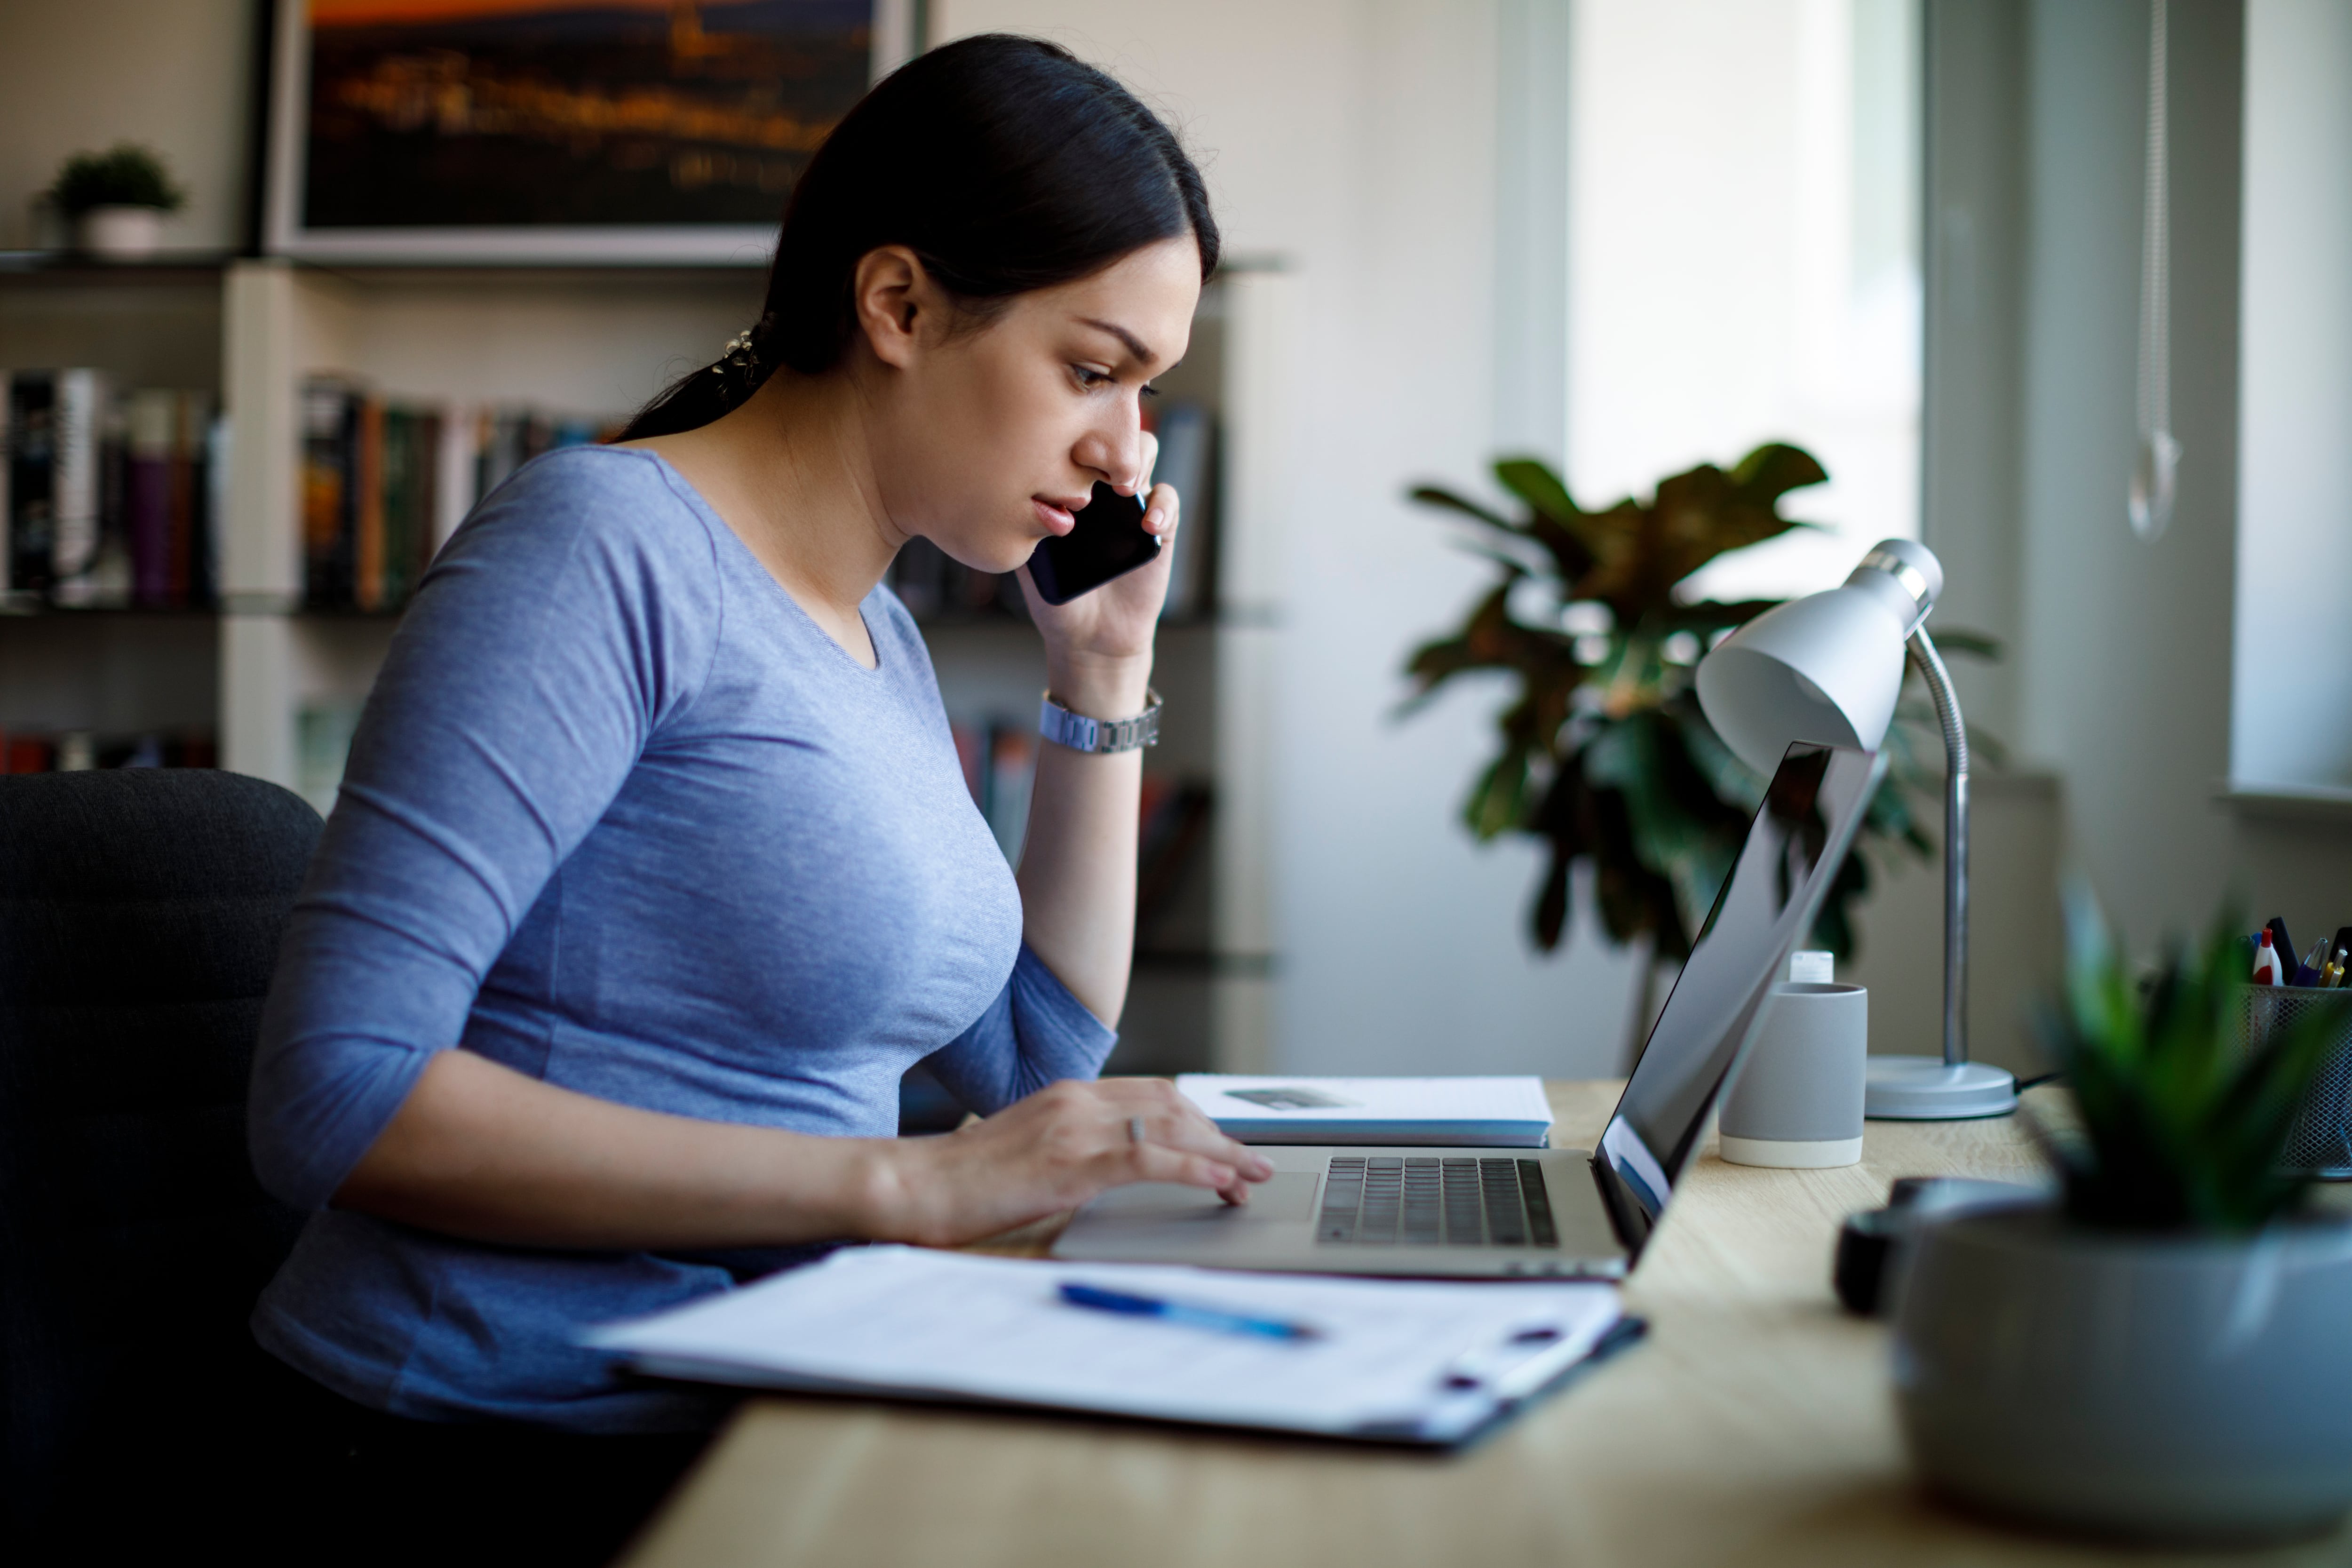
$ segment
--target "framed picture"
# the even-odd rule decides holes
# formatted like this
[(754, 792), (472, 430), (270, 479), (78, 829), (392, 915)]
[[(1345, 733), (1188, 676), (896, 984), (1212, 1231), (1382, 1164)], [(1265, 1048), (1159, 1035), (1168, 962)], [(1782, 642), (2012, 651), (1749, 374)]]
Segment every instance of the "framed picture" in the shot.
[(647, 263), (740, 265), (765, 260), (793, 184), (823, 138), (872, 83), (911, 53), (913, 0), (278, 0), (269, 83), (264, 247), (275, 254), (358, 263)]

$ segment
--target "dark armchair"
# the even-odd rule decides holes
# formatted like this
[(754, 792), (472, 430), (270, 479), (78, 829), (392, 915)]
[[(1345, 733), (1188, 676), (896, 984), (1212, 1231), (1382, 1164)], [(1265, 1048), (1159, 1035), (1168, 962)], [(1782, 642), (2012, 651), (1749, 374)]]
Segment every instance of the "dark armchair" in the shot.
[(197, 1520), (222, 1497), (222, 1472), (254, 1449), (256, 1351), (245, 1324), (253, 1301), (290, 1246), (300, 1218), (261, 1192), (248, 1167), (245, 1130), (246, 1082), (263, 1000), (288, 915), (321, 824), (296, 795), (257, 780), (210, 770), (125, 770), (0, 777), (0, 1552), (45, 1539), (78, 1541), (99, 1551), (141, 1524), (196, 1548), (210, 1534)]

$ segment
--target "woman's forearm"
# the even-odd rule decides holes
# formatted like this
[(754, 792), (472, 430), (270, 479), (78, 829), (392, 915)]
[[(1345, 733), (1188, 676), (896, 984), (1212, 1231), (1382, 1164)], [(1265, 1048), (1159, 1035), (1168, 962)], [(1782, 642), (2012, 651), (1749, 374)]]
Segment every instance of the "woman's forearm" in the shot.
[(827, 1138), (737, 1124), (716, 1123), (624, 1106), (540, 1081), (466, 1050), (436, 1055), (394, 1117), (335, 1194), (335, 1204), (422, 1227), (484, 1241), (556, 1247), (639, 1248), (758, 1246), (886, 1234), (892, 1227), (884, 1208), (894, 1141)]
[(540, 1081), (462, 1049), (435, 1057), (395, 1115), (335, 1194), (336, 1205), (433, 1231), (511, 1246), (620, 1250), (759, 1247), (822, 1240), (872, 1239), (949, 1245), (978, 1238), (1080, 1205), (1108, 1186), (1136, 1181), (1183, 1183), (1244, 1202), (1246, 1186), (1272, 1173), (1265, 1161), (1224, 1136), (1165, 1080), (1062, 1081), (950, 1136), (912, 1139), (848, 1139), (706, 1121), (618, 1105)]
[[(1041, 746), (1018, 877), (1028, 944), (1079, 1001), (1107, 1025), (1117, 1026), (1126, 997), (1133, 947), (1142, 751), (1088, 755), (1048, 742)], [(1147, 658), (1097, 661), (1056, 660), (1050, 671), (1053, 699), (1076, 713), (1106, 721), (1133, 717), (1146, 705), (1150, 660)]]

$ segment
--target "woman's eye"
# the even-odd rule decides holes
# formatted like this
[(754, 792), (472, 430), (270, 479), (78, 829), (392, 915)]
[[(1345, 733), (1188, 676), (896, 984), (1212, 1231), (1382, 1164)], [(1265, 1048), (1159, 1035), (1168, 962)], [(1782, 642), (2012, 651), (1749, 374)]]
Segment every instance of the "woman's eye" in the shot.
[(1111, 383), (1114, 378), (1111, 374), (1082, 365), (1072, 367), (1079, 384), (1084, 388), (1090, 389)]
[(1145, 398), (1158, 398), (1160, 395), (1160, 389), (1154, 385), (1147, 384), (1139, 389), (1141, 396)]

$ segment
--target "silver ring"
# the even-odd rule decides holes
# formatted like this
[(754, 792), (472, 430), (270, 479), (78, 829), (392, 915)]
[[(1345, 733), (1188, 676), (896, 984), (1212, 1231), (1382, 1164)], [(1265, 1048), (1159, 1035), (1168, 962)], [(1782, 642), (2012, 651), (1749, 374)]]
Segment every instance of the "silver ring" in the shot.
[(1134, 1116), (1128, 1119), (1126, 1126), (1129, 1141), (1133, 1144), (1142, 1144), (1145, 1141), (1145, 1119), (1140, 1116)]

